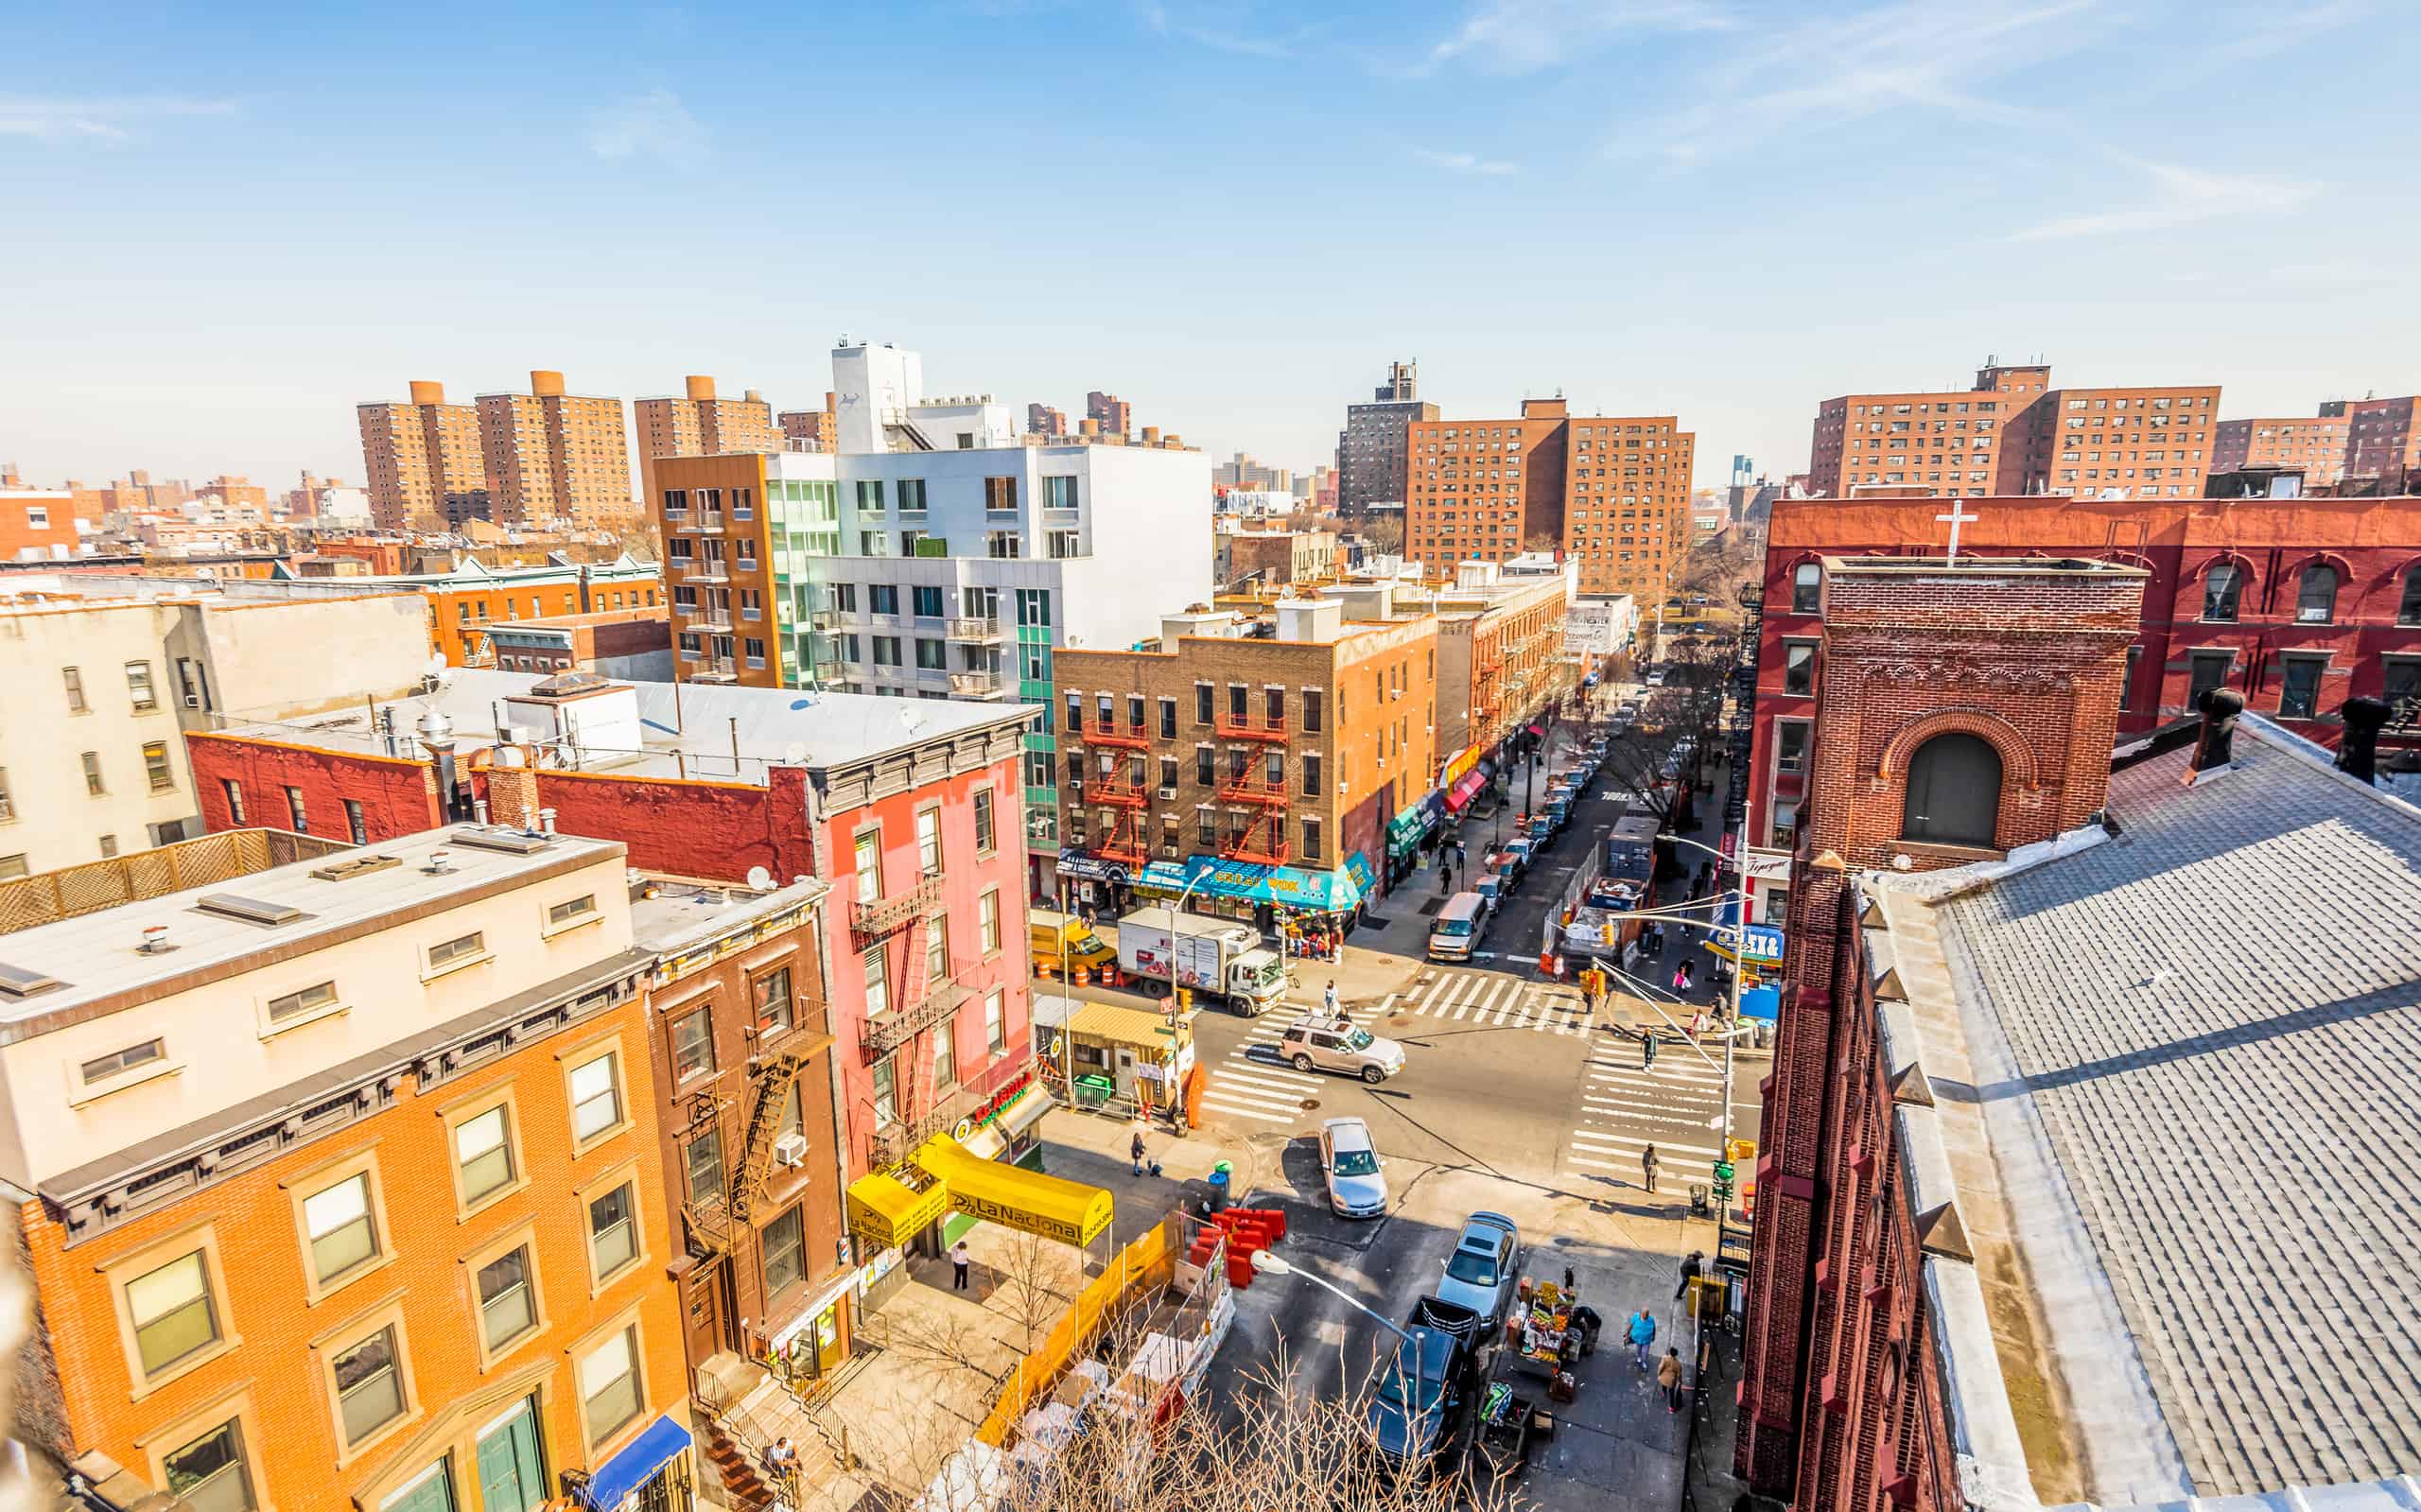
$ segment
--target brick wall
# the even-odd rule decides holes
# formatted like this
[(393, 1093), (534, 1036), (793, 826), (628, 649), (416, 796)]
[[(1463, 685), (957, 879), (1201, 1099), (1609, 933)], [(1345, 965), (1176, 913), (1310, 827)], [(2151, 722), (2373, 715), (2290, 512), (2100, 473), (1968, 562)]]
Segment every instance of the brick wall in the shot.
[[(360, 804), (367, 841), (372, 843), (435, 827), (444, 821), (433, 770), (427, 760), (322, 751), (238, 736), (189, 732), (185, 737), (199, 807), (207, 831), (243, 828), (294, 829), (287, 789), (300, 790), (307, 832), (344, 843), (351, 838), (345, 800)], [(236, 784), (244, 812), (236, 816), (226, 785)]]
[[(540, 769), (535, 773), (537, 804), (554, 809), (556, 827), (563, 832), (619, 840), (629, 848), (629, 864), (635, 868), (717, 880), (742, 881), (753, 867), (761, 866), (779, 879), (815, 873), (812, 846), (803, 824), (782, 824), (783, 808), (775, 790), (751, 784), (632, 776)], [(774, 778), (796, 790), (804, 781), (803, 772), (775, 768)]]

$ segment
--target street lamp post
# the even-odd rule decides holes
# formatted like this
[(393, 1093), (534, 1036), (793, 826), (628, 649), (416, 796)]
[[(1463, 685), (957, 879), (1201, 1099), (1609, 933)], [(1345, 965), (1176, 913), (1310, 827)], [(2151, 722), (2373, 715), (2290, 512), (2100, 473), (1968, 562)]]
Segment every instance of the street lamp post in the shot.
[[(1724, 1040), (1720, 1153), (1728, 1163), (1732, 1150), (1734, 1059), (1741, 1022), (1740, 1013), (1746, 959), (1749, 896), (1745, 883), (1749, 832), (1745, 812), (1738, 832), (1733, 885), (1735, 946), (1730, 995), (1730, 1012)], [(1717, 1210), (1716, 1254), (1719, 1258), (1729, 1208), (1728, 1197)], [(1721, 851), (1678, 835), (1670, 837), (1674, 842), (1708, 853), (1722, 862)]]
[(1400, 1339), (1415, 1346), (1415, 1369), (1419, 1370), (1425, 1354), (1426, 1330), (1408, 1330), (1387, 1318), (1323, 1277), (1298, 1268), (1266, 1249), (1257, 1249), (1250, 1253), (1249, 1261), (1252, 1270), (1259, 1274), (1296, 1277), (1321, 1287), (1393, 1333)]

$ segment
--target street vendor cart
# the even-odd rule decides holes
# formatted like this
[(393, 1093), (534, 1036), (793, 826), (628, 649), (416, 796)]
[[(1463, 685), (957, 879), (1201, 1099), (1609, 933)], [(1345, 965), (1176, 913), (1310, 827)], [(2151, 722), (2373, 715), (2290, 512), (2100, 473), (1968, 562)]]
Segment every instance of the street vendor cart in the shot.
[(1032, 1006), (1036, 1043), (1054, 1094), (1081, 1110), (1108, 1112), (1120, 1116), (1162, 1114), (1177, 1097), (1196, 1057), (1192, 1021), (1170, 1011), (1154, 1011), (1048, 993), (1036, 993)]
[(1542, 1280), (1519, 1300), (1507, 1317), (1504, 1356), (1510, 1364), (1543, 1373), (1550, 1379), (1550, 1399), (1568, 1401), (1576, 1387), (1578, 1361), (1593, 1351), (1601, 1320), (1594, 1311), (1581, 1304), (1571, 1288)]

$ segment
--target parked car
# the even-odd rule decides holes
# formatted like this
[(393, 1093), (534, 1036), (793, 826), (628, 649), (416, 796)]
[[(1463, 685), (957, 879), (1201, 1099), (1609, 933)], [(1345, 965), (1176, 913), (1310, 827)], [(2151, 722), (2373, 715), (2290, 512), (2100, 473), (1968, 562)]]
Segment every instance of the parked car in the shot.
[(1389, 1199), (1381, 1161), (1366, 1121), (1354, 1116), (1325, 1121), (1320, 1134), (1320, 1156), (1331, 1209), (1344, 1217), (1373, 1217), (1385, 1215)]
[(1522, 1246), (1517, 1226), (1509, 1217), (1482, 1210), (1468, 1218), (1456, 1245), (1443, 1264), (1445, 1275), (1436, 1293), (1442, 1299), (1471, 1308), (1491, 1330), (1504, 1319), (1510, 1306), (1521, 1263)]
[(1504, 853), (1514, 860), (1516, 877), (1525, 876), (1535, 860), (1540, 845), (1538, 842), (1524, 836), (1508, 843)]
[(1502, 878), (1507, 888), (1517, 887), (1527, 870), (1526, 853), (1518, 852), (1509, 846), (1486, 856), (1483, 863), (1486, 869)]
[(1490, 872), (1480, 877), (1473, 884), (1472, 890), (1481, 897), (1487, 915), (1492, 918), (1500, 912), (1506, 901), (1509, 892), (1502, 874)]
[(1650, 669), (1644, 680), (1645, 686), (1651, 688), (1662, 687), (1666, 680), (1666, 672), (1663, 668)]
[(1380, 1366), (1380, 1379), (1367, 1408), (1373, 1440), (1389, 1470), (1421, 1477), (1435, 1468), (1441, 1451), (1455, 1442), (1483, 1382), (1480, 1347), (1489, 1330), (1472, 1310), (1436, 1296), (1424, 1296), (1414, 1303), (1395, 1354)]
[(1373, 1086), (1402, 1069), (1406, 1056), (1400, 1042), (1375, 1036), (1347, 1020), (1309, 1016), (1289, 1026), (1281, 1035), (1278, 1051), (1299, 1071), (1323, 1070), (1356, 1076)]

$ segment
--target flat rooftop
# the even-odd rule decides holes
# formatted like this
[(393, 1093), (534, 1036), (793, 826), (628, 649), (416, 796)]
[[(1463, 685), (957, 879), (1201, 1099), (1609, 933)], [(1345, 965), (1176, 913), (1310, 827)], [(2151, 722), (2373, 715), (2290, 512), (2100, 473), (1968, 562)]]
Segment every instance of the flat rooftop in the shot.
[[(1016, 703), (915, 699), (687, 683), (631, 681), (618, 685), (636, 689), (644, 748), (626, 755), (592, 753), (581, 770), (643, 777), (681, 777), (761, 783), (773, 764), (828, 769), (919, 747), (940, 739), (1039, 718), (1040, 705)], [(480, 669), (456, 669), (438, 690), (376, 705), (394, 709), (394, 727), (409, 736), (428, 709), (438, 709), (451, 721), (464, 752), (490, 743), (502, 701), (526, 695), (548, 675)], [(218, 733), (355, 755), (387, 756), (388, 746), (365, 706), (304, 719), (231, 725)]]
[(829, 891), (827, 883), (808, 878), (758, 891), (739, 885), (680, 878), (649, 876), (630, 898), (635, 946), (668, 954), (820, 898)]
[[(383, 918), (623, 855), (620, 843), (459, 824), (317, 859), (292, 862), (0, 935), (0, 1042), (38, 1032), (37, 1024), (159, 982), (225, 968), (262, 949), (278, 948)], [(147, 929), (165, 926), (167, 949), (149, 953), (141, 948)], [(437, 852), (444, 852), (445, 869), (432, 870)]]

